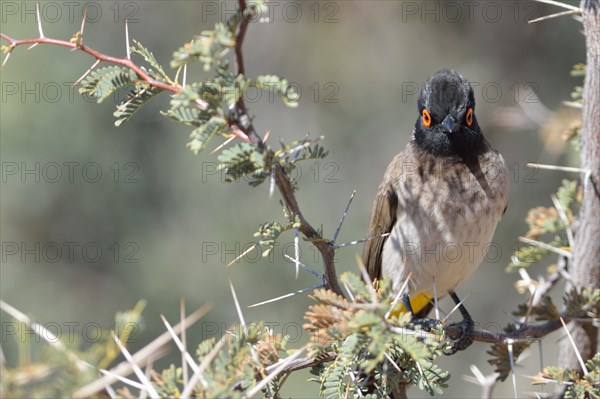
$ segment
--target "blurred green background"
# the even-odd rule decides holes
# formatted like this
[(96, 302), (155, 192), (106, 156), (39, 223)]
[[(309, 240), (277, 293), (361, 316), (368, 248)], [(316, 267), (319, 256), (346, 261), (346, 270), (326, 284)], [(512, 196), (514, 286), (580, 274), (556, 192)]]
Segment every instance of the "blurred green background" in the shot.
[[(272, 258), (259, 259), (256, 251), (230, 268), (225, 266), (256, 240), (252, 236), (261, 222), (283, 220), (277, 195), (270, 199), (266, 183), (255, 190), (243, 182), (228, 184), (214, 171), (217, 156), (208, 154), (222, 139), (215, 139), (207, 152), (194, 156), (185, 146), (189, 129), (171, 122), (157, 112), (168, 108), (169, 95), (159, 95), (122, 128), (114, 128), (112, 114), (116, 100), (97, 105), (78, 95), (70, 85), (94, 63), (92, 57), (62, 48), (41, 45), (29, 51), (19, 47), (2, 70), (1, 133), (2, 182), (1, 187), (1, 299), (43, 323), (58, 323), (66, 337), (68, 323), (76, 323), (74, 338), (86, 341), (86, 326), (110, 327), (117, 311), (132, 308), (141, 297), (147, 300), (144, 331), (135, 336), (134, 351), (165, 330), (158, 315), (163, 314), (174, 324), (179, 317), (179, 298), (184, 298), (189, 312), (209, 301), (215, 307), (188, 335), (191, 348), (204, 338), (222, 333), (237, 317), (227, 280), (231, 279), (244, 306), (317, 284), (313, 277), (302, 271), (296, 280), (294, 268), (281, 254), (293, 254), (293, 235), (284, 235)], [(527, 20), (561, 10), (531, 1), (423, 2), (378, 1), (302, 2), (274, 1), (270, 7), (270, 23), (251, 23), (244, 47), (247, 75), (277, 74), (295, 83), (302, 93), (298, 109), (290, 109), (264, 95), (256, 102), (250, 92), (247, 99), (258, 132), (271, 131), (272, 142), (324, 135), (323, 145), (331, 151), (327, 159), (301, 165), (299, 201), (307, 219), (331, 238), (353, 190), (358, 190), (338, 241), (345, 242), (366, 236), (372, 200), (387, 163), (407, 142), (417, 117), (415, 87), (441, 67), (455, 68), (475, 84), (478, 120), (489, 141), (502, 153), (511, 170), (511, 196), (508, 211), (499, 225), (494, 239), (500, 249), (457, 292), (472, 295), (465, 301), (479, 327), (498, 328), (511, 321), (506, 313), (527, 300), (512, 287), (518, 276), (504, 273), (517, 238), (525, 232), (524, 216), (533, 205), (551, 206), (550, 196), (566, 176), (543, 171), (531, 174), (526, 162), (568, 164), (576, 159), (560, 139), (560, 132), (579, 114), (560, 105), (580, 81), (569, 76), (573, 64), (585, 61), (584, 42), (579, 23), (568, 17), (527, 25)], [(174, 50), (200, 32), (227, 18), (235, 8), (235, 2), (190, 1), (89, 2), (41, 2), (45, 36), (66, 39), (79, 29), (83, 4), (91, 4), (84, 43), (110, 55), (125, 57), (124, 19), (129, 19), (130, 35), (152, 50), (166, 67)], [(298, 347), (309, 337), (299, 329), (310, 299), (304, 294), (269, 305), (244, 310), (246, 320), (266, 320), (277, 333), (289, 333)], [(440, 360), (453, 374), (445, 397), (477, 398), (481, 389), (462, 380), (472, 363), (488, 374), (486, 345), (476, 343), (469, 351)], [(37, 33), (33, 2), (2, 2), (2, 31), (16, 38), (33, 38)], [(306, 382), (308, 372), (294, 374), (283, 393), (293, 397), (318, 397), (318, 384)], [(534, 390), (525, 376), (537, 373), (541, 364), (537, 346), (523, 362), (516, 380), (520, 392)], [(363, 248), (353, 245), (337, 252), (338, 272), (357, 269), (355, 257)], [(9, 366), (17, 363), (17, 342), (3, 331), (2, 348)], [(551, 335), (540, 347), (545, 365), (555, 362), (557, 335)], [(303, 243), (302, 261), (320, 271), (321, 265), (312, 248)], [(497, 397), (513, 396), (509, 382), (498, 386)], [(175, 350), (156, 367), (180, 361)], [(530, 269), (532, 276), (544, 273), (544, 264)], [(199, 66), (188, 75), (188, 82), (201, 75)], [(411, 397), (427, 397), (426, 393), (411, 389)], [(446, 298), (441, 304), (447, 311), (453, 306)], [(3, 324), (12, 320), (2, 313)]]

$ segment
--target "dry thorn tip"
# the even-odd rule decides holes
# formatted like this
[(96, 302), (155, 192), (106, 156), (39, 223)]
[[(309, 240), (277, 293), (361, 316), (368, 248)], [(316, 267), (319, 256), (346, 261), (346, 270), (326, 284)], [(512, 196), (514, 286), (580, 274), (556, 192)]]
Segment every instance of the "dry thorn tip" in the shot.
[(240, 322), (243, 327), (245, 334), (246, 332), (246, 325), (244, 317), (241, 308), (240, 304), (237, 297), (235, 289), (230, 279), (229, 278), (229, 283), (232, 295), (236, 309)]
[(411, 279), (412, 273), (413, 272), (409, 272), (409, 273), (403, 284), (392, 302), (389, 309), (386, 313), (385, 318), (389, 318), (390, 315), (396, 305), (405, 291)]
[(295, 265), (295, 278), (298, 279), (300, 265), (299, 264), (300, 249), (299, 242), (299, 233), (298, 229), (294, 229), (294, 245)]
[(254, 244), (249, 248), (233, 260), (226, 266), (229, 267), (231, 266), (239, 260), (243, 258), (243, 257), (254, 249), (258, 244)]
[(527, 244), (533, 245), (543, 249), (545, 249), (563, 256), (570, 259), (572, 257), (572, 253), (563, 249), (552, 246), (546, 243), (540, 241), (534, 240), (524, 237), (519, 237), (519, 240)]
[(126, 51), (127, 57), (125, 57), (129, 60), (131, 60), (130, 46), (129, 33), (128, 25), (128, 21), (126, 18), (125, 23), (126, 42)]
[(275, 302), (294, 296), (323, 287), (323, 285), (322, 284), (318, 284), (313, 286), (295, 291), (281, 296), (264, 301), (254, 304), (247, 306), (247, 308), (252, 308)]
[(78, 84), (100, 63), (100, 61), (98, 58), (93, 65), (75, 82), (73, 83), (72, 87), (76, 86)]
[(569, 15), (576, 15), (581, 13), (580, 10), (568, 10), (566, 11), (560, 12), (552, 14), (542, 17), (538, 18), (528, 21), (529, 24), (540, 22), (546, 20)]
[(511, 376), (513, 387), (514, 399), (518, 399), (516, 380), (515, 361), (514, 356), (513, 345), (514, 341), (512, 339), (508, 339), (507, 341), (507, 345), (511, 370)]
[(132, 356), (122, 343), (117, 335), (116, 335), (113, 330), (112, 334), (115, 342), (121, 351), (126, 360), (130, 363), (136, 375), (145, 388), (148, 392), (152, 398), (160, 398), (157, 392), (140, 368), (134, 361)]
[(2, 64), (2, 68), (4, 67), (7, 62), (9, 58), (12, 53), (12, 48), (7, 54)]
[(351, 195), (344, 212), (340, 220), (338, 227), (335, 232), (333, 238), (333, 242), (335, 243), (340, 232), (343, 224), (352, 202), (356, 193), (356, 189), (354, 189)]
[(269, 192), (269, 199), (273, 199), (272, 198), (274, 194), (276, 182), (275, 173), (276, 175), (276, 168), (275, 164), (272, 164), (271, 167), (270, 179)]
[(561, 317), (560, 316), (560, 320), (565, 331), (572, 346), (575, 353), (580, 364), (581, 369), (584, 373), (585, 374), (589, 374), (589, 372), (581, 355), (581, 354), (576, 345), (569, 330), (566, 325), (563, 318)]
[(83, 38), (85, 25), (87, 17), (87, 6), (85, 6), (83, 12), (83, 16), (81, 25), (80, 30), (81, 38), (80, 43), (82, 46), (83, 42)]
[(316, 277), (319, 281), (324, 282), (321, 280), (323, 280), (321, 276), (314, 270), (297, 259), (295, 259), (290, 256), (284, 253), (284, 257), (295, 264), (297, 263), (298, 265), (311, 274)]
[(470, 291), (468, 294), (464, 296), (460, 302), (454, 306), (450, 312), (446, 315), (442, 321), (444, 322), (447, 321), (450, 316), (462, 305), (471, 294)]
[(534, 163), (528, 163), (525, 165), (529, 168), (535, 168), (549, 170), (554, 170), (566, 172), (580, 173), (584, 173), (588, 172), (588, 170), (575, 167), (569, 167), (554, 165), (550, 165)]
[(543, 3), (553, 5), (564, 8), (570, 10), (577, 11), (581, 12), (581, 8), (574, 6), (568, 4), (553, 0), (534, 0), (541, 3)]

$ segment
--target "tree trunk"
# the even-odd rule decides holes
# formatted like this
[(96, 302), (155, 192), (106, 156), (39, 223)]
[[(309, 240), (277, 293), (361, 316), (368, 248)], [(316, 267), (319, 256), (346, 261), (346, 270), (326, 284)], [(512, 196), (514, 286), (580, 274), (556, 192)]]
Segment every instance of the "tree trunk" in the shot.
[[(569, 270), (574, 288), (581, 289), (588, 287), (600, 288), (600, 0), (582, 0), (581, 5), (587, 52), (587, 64), (584, 88), (581, 139), (581, 168), (591, 172), (590, 178), (583, 181), (584, 192), (582, 204), (579, 215), (579, 220), (574, 242), (573, 257)], [(597, 351), (598, 329), (590, 323), (571, 322), (568, 326), (576, 346), (584, 361), (593, 357)], [(560, 351), (560, 366), (581, 371), (581, 366), (570, 341), (564, 338)]]

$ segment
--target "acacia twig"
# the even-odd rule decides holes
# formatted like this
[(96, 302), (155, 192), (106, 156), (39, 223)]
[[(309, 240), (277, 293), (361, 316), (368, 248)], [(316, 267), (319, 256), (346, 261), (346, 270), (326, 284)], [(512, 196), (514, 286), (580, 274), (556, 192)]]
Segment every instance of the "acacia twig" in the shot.
[[(325, 287), (343, 296), (342, 291), (337, 280), (337, 276), (334, 263), (335, 251), (335, 246), (333, 242), (322, 238), (318, 232), (306, 219), (300, 209), (289, 177), (282, 166), (278, 162), (275, 166), (275, 184), (279, 190), (288, 211), (299, 219), (300, 225), (298, 229), (317, 249), (323, 258)], [(239, 127), (248, 137), (251, 143), (261, 149), (265, 148), (264, 141), (256, 131), (253, 125), (242, 95), (236, 104), (236, 114), (230, 117), (229, 123)], [(249, 22), (252, 17), (250, 9), (247, 7), (246, 0), (238, 0), (241, 16), (241, 20), (236, 37), (235, 45), (236, 63), (237, 74), (244, 74), (245, 70), (242, 48)]]
[[(320, 235), (304, 217), (297, 202), (292, 185), (287, 174), (281, 165), (277, 164), (274, 169), (275, 182), (281, 194), (288, 211), (298, 217), (300, 221), (299, 231), (316, 247), (323, 257), (324, 267), (324, 277), (326, 281), (326, 287), (342, 295), (337, 279), (334, 262), (335, 247), (333, 243), (322, 239)], [(0, 37), (8, 43), (8, 48), (4, 64), (8, 60), (13, 50), (18, 46), (45, 44), (60, 46), (82, 51), (90, 55), (96, 59), (96, 63), (84, 75), (88, 74), (100, 61), (123, 66), (132, 70), (144, 81), (151, 86), (175, 93), (180, 93), (183, 87), (176, 83), (172, 84), (159, 81), (153, 78), (129, 58), (118, 58), (100, 52), (84, 44), (82, 40), (65, 41), (46, 37), (42, 34), (38, 38), (17, 40), (1, 32)], [(230, 116), (228, 121), (230, 127), (234, 133), (238, 130), (246, 136), (249, 141), (260, 149), (266, 148), (265, 142), (255, 130), (242, 95), (236, 104), (235, 114)], [(247, 29), (252, 16), (252, 8), (247, 6), (246, 0), (238, 0), (241, 15), (241, 19), (236, 37), (235, 56), (237, 74), (245, 75), (245, 69), (242, 48)], [(209, 106), (204, 100), (200, 99), (196, 103), (201, 109), (205, 109)], [(81, 31), (73, 37), (82, 36)]]
[[(542, 324), (530, 325), (523, 325), (514, 332), (497, 334), (482, 330), (474, 330), (474, 341), (492, 344), (513, 342), (511, 343), (528, 342), (538, 340), (562, 327), (561, 318), (566, 322), (577, 319), (579, 315), (570, 315), (562, 314), (559, 318), (550, 320)], [(325, 355), (314, 359), (308, 358), (303, 358), (297, 359), (283, 370), (282, 373), (290, 373), (298, 370), (315, 366), (319, 364), (335, 360), (338, 355), (334, 352), (329, 352)], [(459, 325), (453, 325), (449, 324), (444, 327), (445, 333), (450, 337), (459, 337), (463, 332)]]
[[(143, 80), (151, 86), (175, 93), (179, 93), (182, 89), (179, 85), (162, 82), (153, 78), (130, 59), (126, 58), (119, 58), (102, 53), (80, 42), (74, 41), (68, 41), (45, 37), (41, 37), (30, 39), (24, 39), (18, 40), (11, 37), (4, 33), (0, 33), (0, 37), (9, 43), (8, 48), (9, 55), (16, 47), (33, 44), (47, 44), (65, 47), (75, 50), (79, 50), (92, 56), (97, 60), (123, 66), (132, 70)], [(201, 100), (204, 107), (209, 105)]]

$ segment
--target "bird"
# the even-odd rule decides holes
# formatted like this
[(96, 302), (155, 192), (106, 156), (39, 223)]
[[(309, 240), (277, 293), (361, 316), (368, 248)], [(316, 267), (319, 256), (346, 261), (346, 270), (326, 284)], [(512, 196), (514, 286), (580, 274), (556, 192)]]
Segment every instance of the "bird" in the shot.
[(367, 241), (364, 247), (362, 260), (372, 281), (386, 277), (391, 279), (396, 296), (406, 281), (402, 312), (410, 311), (414, 318), (423, 318), (430, 312), (435, 295), (438, 299), (449, 294), (457, 304), (463, 317), (461, 337), (456, 340), (446, 354), (465, 349), (473, 342), (474, 322), (458, 298), (454, 290), (477, 269), (484, 259), (499, 221), (507, 209), (509, 193), (509, 175), (503, 156), (491, 146), (483, 135), (476, 116), (474, 91), (469, 81), (455, 70), (442, 69), (430, 76), (423, 85), (417, 103), (418, 115), (412, 135), (405, 148), (398, 153), (388, 165), (374, 200)]

